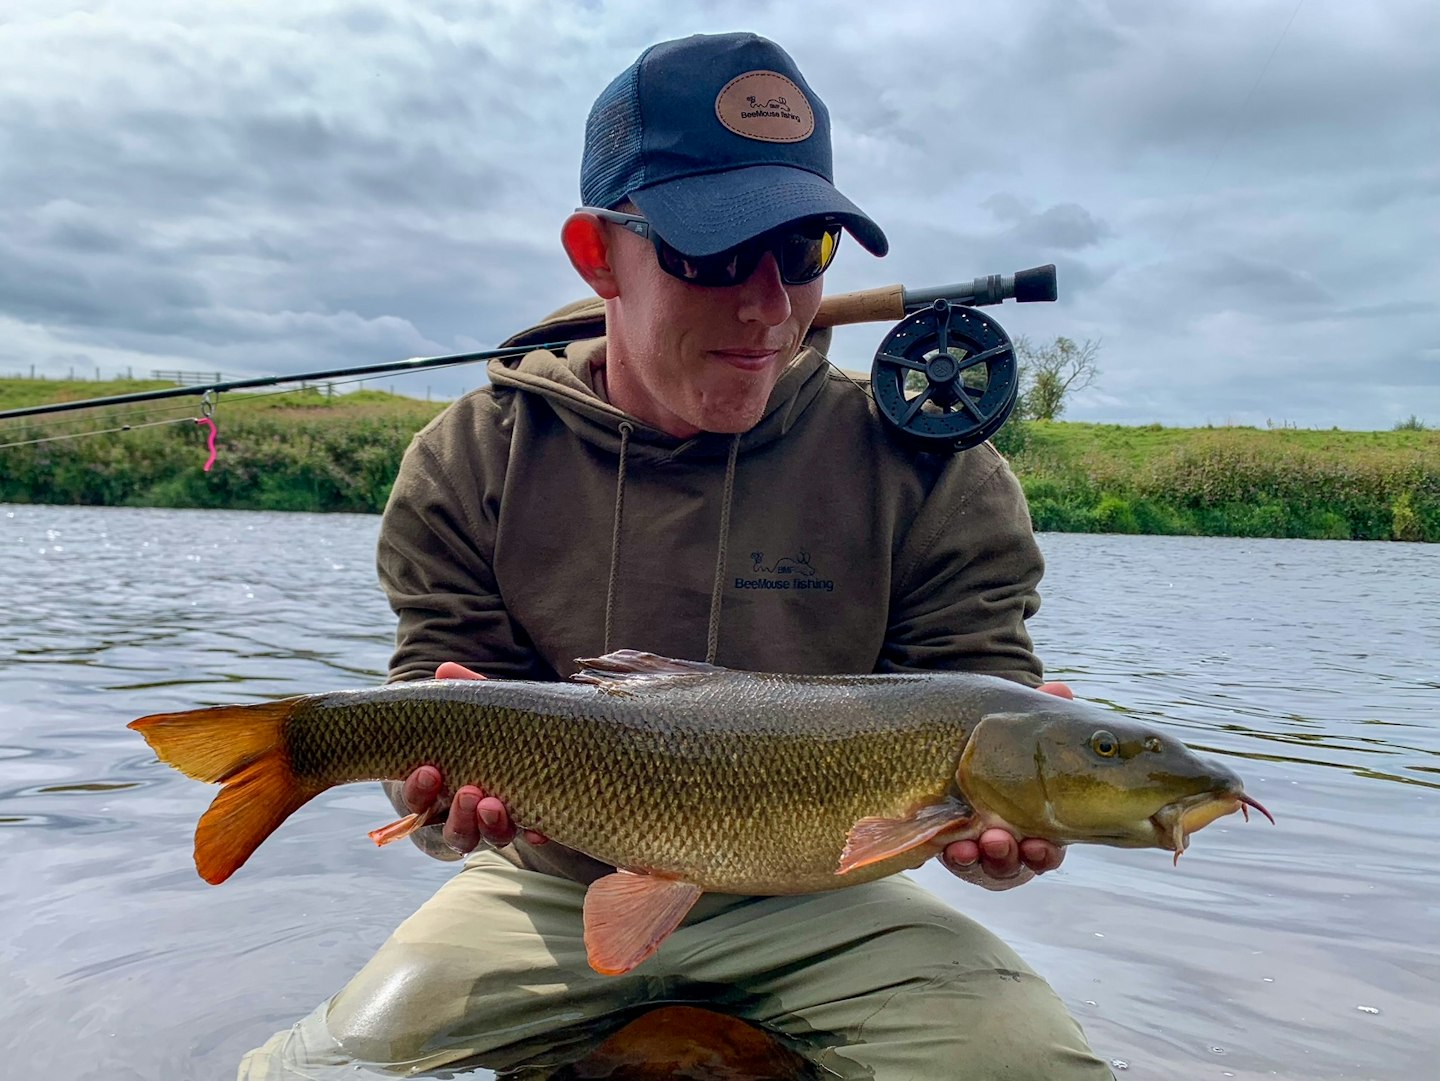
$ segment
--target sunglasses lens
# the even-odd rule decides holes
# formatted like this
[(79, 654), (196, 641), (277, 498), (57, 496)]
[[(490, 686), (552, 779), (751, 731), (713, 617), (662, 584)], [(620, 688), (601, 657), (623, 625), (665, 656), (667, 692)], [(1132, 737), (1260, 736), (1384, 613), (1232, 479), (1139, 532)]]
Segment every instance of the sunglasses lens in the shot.
[(833, 260), (842, 230), (839, 225), (819, 224), (765, 236), (711, 256), (693, 257), (683, 254), (652, 234), (659, 264), (668, 274), (687, 282), (703, 287), (732, 286), (749, 279), (766, 251), (774, 252), (784, 283), (795, 285), (808, 283), (823, 274)]
[(775, 249), (783, 280), (790, 284), (805, 284), (818, 278), (830, 265), (837, 249), (840, 235), (840, 226), (832, 225), (797, 230), (781, 236)]
[(656, 244), (657, 255), (663, 269), (673, 276), (695, 285), (709, 287), (734, 285), (750, 277), (763, 253), (762, 249), (741, 247), (705, 257), (688, 257), (661, 241)]

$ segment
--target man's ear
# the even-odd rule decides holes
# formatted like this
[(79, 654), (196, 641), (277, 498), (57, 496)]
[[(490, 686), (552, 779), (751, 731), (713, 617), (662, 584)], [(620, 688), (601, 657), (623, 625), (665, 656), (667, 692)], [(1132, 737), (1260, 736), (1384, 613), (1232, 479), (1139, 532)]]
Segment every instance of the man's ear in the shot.
[(571, 214), (562, 225), (561, 235), (562, 245), (576, 271), (598, 296), (606, 300), (614, 299), (620, 293), (611, 264), (606, 232), (602, 220), (593, 214), (577, 212)]

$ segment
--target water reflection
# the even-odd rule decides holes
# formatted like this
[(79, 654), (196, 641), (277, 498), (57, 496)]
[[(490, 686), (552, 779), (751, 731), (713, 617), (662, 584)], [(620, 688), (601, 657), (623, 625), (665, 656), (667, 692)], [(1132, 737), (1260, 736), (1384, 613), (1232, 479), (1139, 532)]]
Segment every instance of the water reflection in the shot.
[[(1199, 833), (1176, 869), (1166, 854), (1076, 847), (1060, 871), (1018, 891), (989, 895), (924, 867), (921, 881), (1010, 940), (1064, 995), (1101, 1055), (1130, 1063), (1122, 1078), (1272, 1077), (1405, 1079), (1430, 1075), (1440, 1029), (1440, 942), (1435, 934), (1440, 877), (1440, 726), (1435, 665), (1440, 649), (1440, 551), (1422, 546), (1050, 535), (1041, 538), (1049, 566), (1043, 610), (1031, 627), (1051, 672), (1085, 698), (1171, 726), (1193, 747), (1228, 759), (1279, 824), (1224, 820)], [(375, 518), (8, 506), (0, 515), (0, 795), (6, 873), (0, 883), (0, 946), (9, 992), (0, 1002), (0, 1049), (10, 1073), (71, 1078), (231, 1077), (240, 1055), (329, 997), (451, 872), (408, 851), (376, 850), (362, 834), (392, 816), (379, 796), (358, 786), (324, 795), (267, 843), (267, 859), (217, 890), (200, 882), (190, 861), (193, 826), (213, 793), (157, 765), (124, 724), (145, 713), (376, 683), (382, 680), (394, 625), (372, 576)]]

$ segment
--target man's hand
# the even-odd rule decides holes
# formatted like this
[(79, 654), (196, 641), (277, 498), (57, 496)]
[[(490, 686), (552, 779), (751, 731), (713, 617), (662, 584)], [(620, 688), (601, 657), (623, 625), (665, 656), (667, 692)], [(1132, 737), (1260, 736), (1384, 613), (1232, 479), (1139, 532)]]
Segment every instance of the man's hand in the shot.
[[(1037, 875), (1058, 868), (1066, 855), (1064, 848), (1041, 838), (1017, 839), (1005, 830), (996, 828), (984, 831), (977, 840), (959, 841), (948, 845), (941, 855), (941, 863), (955, 875), (969, 882), (997, 891), (1009, 889), (1029, 881)], [(1074, 694), (1064, 683), (1052, 682), (1041, 685), (1039, 690), (1072, 700)]]
[[(506, 805), (497, 797), (489, 796), (476, 786), (467, 784), (456, 792), (446, 812), (440, 802), (444, 782), (440, 770), (432, 765), (424, 765), (413, 771), (404, 781), (402, 795), (406, 808), (413, 813), (429, 813), (434, 817), (446, 813), (443, 839), (448, 846), (460, 853), (469, 853), (483, 841), (497, 848), (510, 844), (520, 832), (512, 822)], [(436, 679), (485, 679), (482, 675), (453, 662), (444, 662), (436, 671)], [(524, 838), (532, 844), (544, 844), (547, 838), (533, 831), (524, 830)]]

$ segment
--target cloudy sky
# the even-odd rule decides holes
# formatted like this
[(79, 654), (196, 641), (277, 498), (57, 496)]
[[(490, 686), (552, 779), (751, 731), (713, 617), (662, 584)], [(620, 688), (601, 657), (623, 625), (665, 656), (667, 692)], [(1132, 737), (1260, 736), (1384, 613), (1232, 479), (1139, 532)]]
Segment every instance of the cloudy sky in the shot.
[[(0, 32), (0, 375), (183, 368), (237, 375), (301, 371), (484, 348), (585, 291), (558, 248), (558, 225), (576, 203), (583, 122), (594, 96), (650, 42), (701, 32), (753, 29), (784, 44), (833, 113), (838, 185), (887, 229), (893, 250), (881, 261), (848, 243), (826, 280), (829, 293), (899, 282), (921, 288), (1051, 262), (1059, 266), (1060, 302), (990, 309), (1013, 335), (1099, 340), (1100, 378), (1070, 408), (1073, 420), (1383, 429), (1412, 414), (1440, 425), (1440, 6), (1432, 0), (1195, 0), (1083, 0), (681, 3), (658, 0), (245, 0), (3, 0)], [(401, 392), (452, 396), (484, 377), (475, 365), (393, 381)], [(870, 325), (837, 334), (836, 361), (866, 371), (885, 328)]]

